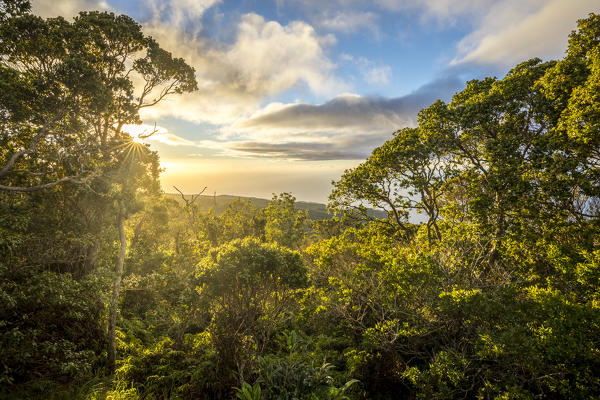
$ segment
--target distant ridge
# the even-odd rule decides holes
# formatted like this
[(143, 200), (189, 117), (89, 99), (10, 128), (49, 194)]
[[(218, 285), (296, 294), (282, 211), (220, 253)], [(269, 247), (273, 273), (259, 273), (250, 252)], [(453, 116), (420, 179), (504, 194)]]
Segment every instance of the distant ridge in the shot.
[[(213, 208), (216, 215), (220, 215), (230, 204), (236, 200), (249, 200), (253, 205), (259, 209), (265, 208), (271, 200), (261, 198), (230, 195), (219, 195), (215, 196), (207, 195), (201, 195), (195, 202), (200, 211), (206, 212)], [(325, 204), (313, 202), (296, 201), (296, 208), (300, 210), (306, 210), (310, 219), (316, 220), (329, 219), (333, 216), (328, 212)], [(164, 193), (167, 198), (183, 203), (180, 193)], [(387, 218), (387, 213), (377, 210), (370, 210), (369, 214), (378, 218)]]

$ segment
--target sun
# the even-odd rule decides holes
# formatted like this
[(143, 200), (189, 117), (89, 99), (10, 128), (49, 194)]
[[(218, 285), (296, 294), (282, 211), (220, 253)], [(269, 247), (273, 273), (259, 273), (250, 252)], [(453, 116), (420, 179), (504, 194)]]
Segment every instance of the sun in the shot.
[(124, 160), (130, 161), (142, 159), (148, 151), (146, 139), (155, 132), (157, 128), (141, 124), (137, 125), (133, 124), (126, 124), (122, 126), (121, 131), (127, 134), (131, 137), (131, 141), (126, 141), (118, 146), (119, 152), (123, 154)]
[(144, 144), (144, 139), (136, 135), (132, 135), (133, 142), (140, 144)]

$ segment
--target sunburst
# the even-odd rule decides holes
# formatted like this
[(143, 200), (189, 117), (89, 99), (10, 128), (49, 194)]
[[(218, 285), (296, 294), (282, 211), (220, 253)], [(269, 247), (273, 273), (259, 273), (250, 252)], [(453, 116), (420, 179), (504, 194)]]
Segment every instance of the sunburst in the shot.
[[(152, 127), (145, 125), (124, 124), (121, 131), (130, 135), (130, 140), (126, 139), (127, 141), (116, 147), (120, 153), (124, 154), (124, 161), (129, 162), (142, 159), (143, 156), (147, 154), (148, 150), (145, 140), (146, 138), (159, 131), (156, 126)], [(163, 127), (158, 129), (163, 130)]]
[(147, 146), (141, 141), (137, 141), (134, 137), (132, 140), (122, 144), (123, 145), (118, 146), (125, 162), (131, 162), (140, 160), (147, 154), (148, 150)]

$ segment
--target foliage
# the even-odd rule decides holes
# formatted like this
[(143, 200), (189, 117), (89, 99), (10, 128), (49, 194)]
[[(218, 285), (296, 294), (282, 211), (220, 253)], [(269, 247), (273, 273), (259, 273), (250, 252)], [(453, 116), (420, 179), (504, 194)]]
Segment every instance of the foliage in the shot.
[(434, 234), (439, 240), (441, 234), (437, 224), (439, 213), (438, 199), (442, 194), (442, 187), (449, 172), (444, 152), (445, 148), (441, 138), (431, 135), (425, 136), (420, 129), (406, 128), (395, 133), (393, 138), (374, 150), (368, 160), (354, 169), (347, 170), (335, 187), (330, 196), (332, 207), (341, 210), (356, 208), (367, 218), (367, 210), (361, 202), (366, 202), (370, 206), (388, 211), (390, 221), (405, 232), (409, 232), (407, 221), (410, 211), (426, 213), (429, 241)]
[(229, 392), (230, 387), (224, 387), (219, 384), (224, 379), (218, 376), (224, 371), (216, 369), (215, 351), (210, 335), (205, 333), (194, 335), (187, 335), (182, 343), (178, 344), (167, 338), (159, 342), (151, 348), (146, 348), (139, 346), (126, 358), (121, 366), (116, 372), (117, 381), (121, 385), (132, 385), (142, 398), (148, 397), (196, 399), (223, 397)]
[(198, 290), (201, 296), (209, 301), (212, 320), (208, 329), (211, 333), (221, 362), (225, 368), (235, 372), (240, 382), (250, 373), (255, 355), (264, 353), (271, 341), (274, 333), (287, 322), (299, 289), (307, 284), (306, 270), (298, 253), (272, 244), (263, 244), (255, 239), (249, 238), (242, 240), (235, 240), (226, 245), (211, 250), (197, 267)]
[[(600, 247), (599, 236), (600, 16), (593, 14), (578, 23), (563, 60), (544, 62), (536, 58), (517, 65), (505, 77), (471, 80), (448, 104), (439, 100), (419, 113), (418, 126), (399, 130), (356, 168), (346, 171), (334, 187), (329, 204), (336, 212), (329, 220), (311, 221), (290, 193), (277, 194), (262, 210), (255, 201), (239, 200), (220, 207), (215, 199), (181, 195), (180, 201), (160, 193), (158, 155), (120, 131), (124, 123), (139, 122), (139, 110), (170, 95), (195, 89), (194, 70), (162, 49), (130, 17), (87, 11), (71, 21), (33, 16), (27, 1), (9, 0), (0, 3), (0, 148), (0, 398), (169, 399), (473, 399), (600, 398)], [(376, 218), (366, 207), (383, 209), (388, 218)], [(135, 87), (129, 73), (147, 83)]]
[(98, 295), (98, 285), (91, 280), (77, 282), (67, 275), (53, 272), (40, 272), (25, 268), (11, 270), (5, 265), (0, 265), (0, 295), (2, 307), (0, 307), (0, 356), (2, 368), (0, 375), (0, 379), (4, 387), (33, 380), (47, 379), (65, 382), (74, 379), (80, 380), (92, 376), (92, 369), (98, 366), (97, 361), (105, 342), (105, 336), (101, 322), (104, 312), (101, 299)]
[(241, 388), (236, 388), (237, 394), (236, 392), (236, 397), (241, 400), (262, 400), (262, 394), (261, 390), (260, 385), (256, 384), (252, 386), (245, 382), (244, 381)]
[(295, 208), (295, 197), (288, 193), (283, 193), (278, 196), (274, 195), (270, 203), (264, 210), (266, 220), (265, 231), (265, 236), (267, 241), (276, 243), (291, 248), (298, 248), (304, 236), (307, 213), (303, 211), (300, 211)]

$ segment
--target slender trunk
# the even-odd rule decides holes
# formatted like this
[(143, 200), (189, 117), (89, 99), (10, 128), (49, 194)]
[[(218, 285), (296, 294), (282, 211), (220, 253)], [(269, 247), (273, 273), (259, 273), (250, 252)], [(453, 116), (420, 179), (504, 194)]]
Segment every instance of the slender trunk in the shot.
[(442, 239), (442, 235), (440, 230), (435, 219), (434, 219), (432, 224), (435, 230), (438, 241), (441, 241)]
[(116, 325), (121, 284), (124, 267), (124, 262), (127, 248), (127, 244), (124, 227), (125, 219), (125, 211), (123, 206), (121, 204), (118, 219), (118, 225), (120, 241), (120, 249), (115, 274), (113, 290), (109, 311), (108, 330), (108, 363), (109, 371), (113, 372), (115, 368), (116, 354), (116, 345), (115, 341), (116, 333)]
[(403, 230), (405, 234), (408, 234), (409, 230), (401, 221), (400, 215), (398, 211), (391, 200), (388, 200), (384, 199), (384, 200), (390, 207), (392, 211), (395, 220), (399, 227)]
[(439, 243), (442, 239), (442, 235), (438, 225), (437, 222), (439, 215), (439, 210), (437, 206), (436, 204), (435, 206), (435, 198), (433, 201), (434, 207), (433, 205), (430, 209), (430, 217), (431, 223), (434, 229), (436, 237)]
[(427, 224), (427, 228), (428, 244), (428, 248), (431, 249), (432, 243), (431, 226), (431, 220), (429, 220)]
[(95, 269), (97, 263), (98, 255), (98, 244), (96, 241), (93, 243), (88, 247), (86, 256), (84, 264), (84, 274), (86, 274)]
[(496, 203), (498, 207), (494, 233), (492, 239), (492, 248), (490, 252), (489, 262), (492, 266), (497, 263), (500, 257), (500, 249), (502, 245), (505, 228), (505, 219), (504, 206), (501, 201), (499, 193), (497, 191), (496, 196)]

